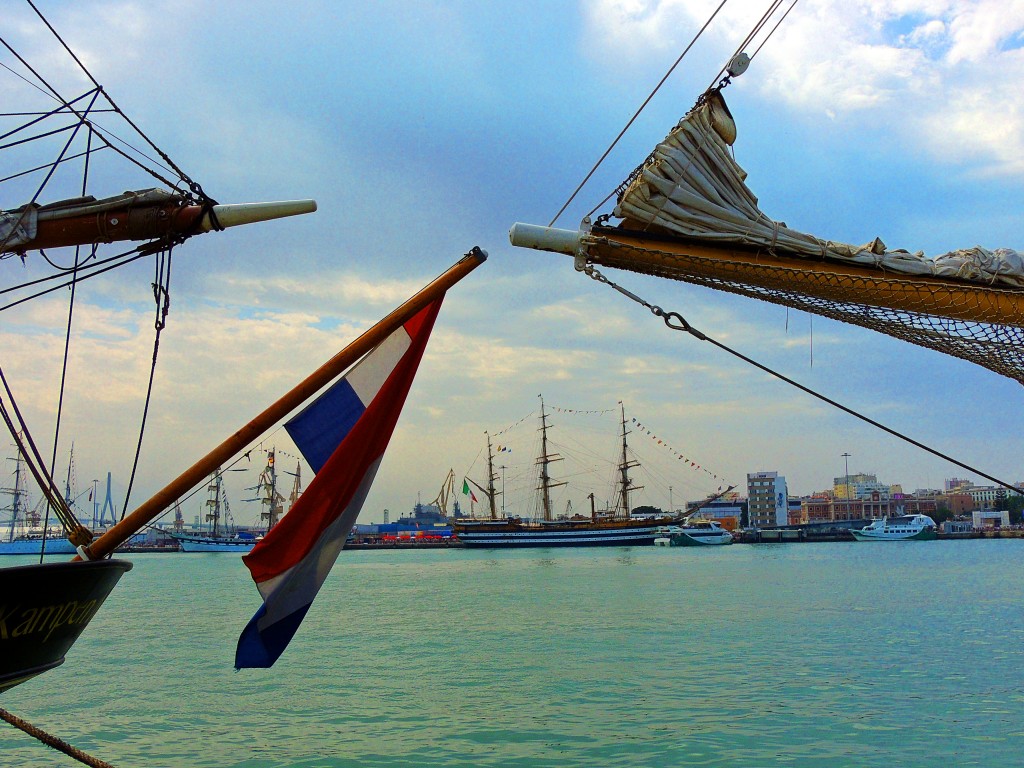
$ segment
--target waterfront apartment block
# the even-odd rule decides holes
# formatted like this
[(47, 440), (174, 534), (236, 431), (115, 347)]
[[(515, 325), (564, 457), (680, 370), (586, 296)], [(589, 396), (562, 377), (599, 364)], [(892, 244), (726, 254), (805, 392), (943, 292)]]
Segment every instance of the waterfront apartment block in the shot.
[(789, 500), (785, 477), (773, 471), (760, 471), (747, 474), (748, 517), (750, 527), (761, 528), (789, 525)]

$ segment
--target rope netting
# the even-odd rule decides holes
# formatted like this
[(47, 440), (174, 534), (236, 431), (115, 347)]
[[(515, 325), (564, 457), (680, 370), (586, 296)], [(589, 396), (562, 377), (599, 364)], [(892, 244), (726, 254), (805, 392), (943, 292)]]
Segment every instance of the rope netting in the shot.
[[(739, 261), (677, 253), (672, 250), (651, 248), (650, 240), (636, 245), (624, 242), (621, 230), (595, 228), (584, 242), (587, 247), (588, 260), (596, 264), (666, 278), (767, 301), (869, 329), (978, 364), (1024, 384), (1024, 325), (1015, 312), (1014, 322), (1008, 324), (1006, 306), (1023, 298), (1020, 293), (1011, 289), (982, 289), (976, 286), (940, 285), (902, 278), (855, 276), (822, 271), (820, 263), (803, 270), (750, 260)], [(891, 297), (893, 306), (851, 301), (851, 297)], [(601, 237), (604, 231), (616, 237)]]

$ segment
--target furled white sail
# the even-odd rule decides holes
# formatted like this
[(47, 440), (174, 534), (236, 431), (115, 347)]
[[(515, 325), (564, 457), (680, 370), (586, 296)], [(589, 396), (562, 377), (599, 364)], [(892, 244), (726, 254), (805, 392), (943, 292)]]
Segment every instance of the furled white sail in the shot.
[(949, 252), (932, 259), (919, 252), (888, 250), (880, 239), (858, 246), (824, 240), (789, 228), (783, 222), (775, 222), (759, 210), (757, 199), (744, 182), (747, 173), (734, 161), (729, 147), (736, 135), (734, 123), (720, 92), (714, 91), (679, 122), (626, 187), (613, 215), (658, 230), (714, 242), (748, 245), (816, 259), (834, 259), (906, 274), (961, 279), (976, 282), (1024, 287), (1024, 255), (1012, 249), (987, 250), (978, 246)]

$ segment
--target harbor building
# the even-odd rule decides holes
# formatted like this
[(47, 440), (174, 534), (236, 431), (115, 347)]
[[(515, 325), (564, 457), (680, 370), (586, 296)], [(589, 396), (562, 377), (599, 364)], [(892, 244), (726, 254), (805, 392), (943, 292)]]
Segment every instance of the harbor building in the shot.
[(878, 499), (883, 501), (888, 500), (891, 494), (891, 486), (878, 482), (876, 474), (857, 473), (833, 478), (833, 494), (836, 499), (844, 500), (848, 498), (853, 499), (870, 499), (877, 493)]
[(828, 492), (820, 492), (801, 499), (801, 524), (810, 524), (830, 522), (834, 520), (833, 513), (833, 498)]
[(785, 477), (780, 475), (775, 471), (761, 471), (747, 474), (748, 519), (750, 528), (770, 528), (789, 525), (789, 497)]
[(802, 501), (799, 497), (791, 497), (787, 499), (787, 525), (800, 525), (804, 522), (803, 518)]
[(1001, 486), (971, 486), (963, 489), (972, 498), (974, 510), (996, 510), (1004, 506), (1007, 498), (1024, 495), (1020, 492), (1011, 490)]
[(859, 497), (860, 505), (860, 516), (865, 519), (878, 519), (891, 516), (898, 513), (899, 506), (895, 504), (888, 491), (882, 492), (877, 490), (873, 490), (864, 497)]
[(970, 514), (974, 507), (974, 501), (969, 493), (956, 491), (952, 491), (935, 496), (936, 504), (943, 504), (954, 517), (961, 517)]
[(989, 529), (1004, 527), (1009, 527), (1010, 523), (1009, 518), (1009, 512), (1004, 510), (977, 510), (972, 513), (972, 520), (974, 529), (978, 530)]
[(954, 519), (945, 521), (940, 524), (940, 530), (947, 535), (966, 536), (973, 533), (973, 522), (969, 520)]
[(910, 495), (894, 494), (892, 501), (892, 514), (903, 514), (907, 515), (920, 514), (935, 517), (942, 496), (934, 491), (926, 491), (920, 490)]

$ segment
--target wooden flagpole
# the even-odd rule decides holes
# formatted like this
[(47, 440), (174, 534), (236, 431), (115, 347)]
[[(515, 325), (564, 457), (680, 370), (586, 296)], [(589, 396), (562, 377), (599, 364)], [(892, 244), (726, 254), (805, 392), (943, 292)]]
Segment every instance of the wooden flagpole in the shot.
[(239, 453), (256, 439), (354, 364), (424, 307), (441, 296), (452, 286), (485, 261), (487, 253), (475, 247), (458, 262), (335, 355), (300, 383), (187, 470), (85, 548), (89, 559), (99, 559), (106, 556), (166, 509), (175, 501), (202, 481), (217, 468)]

